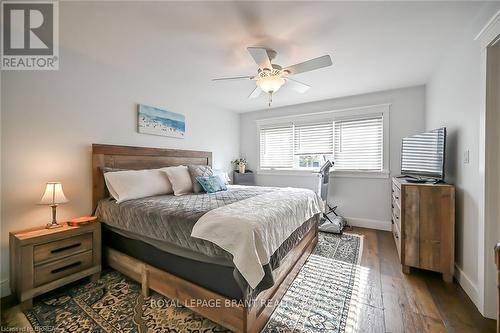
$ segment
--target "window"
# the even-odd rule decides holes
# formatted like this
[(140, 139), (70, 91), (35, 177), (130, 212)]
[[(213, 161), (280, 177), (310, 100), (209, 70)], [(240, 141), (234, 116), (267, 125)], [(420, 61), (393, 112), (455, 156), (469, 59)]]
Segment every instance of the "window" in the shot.
[(277, 127), (275, 126), (260, 129), (260, 169), (310, 169), (319, 168), (327, 159), (332, 159), (333, 153), (333, 121), (311, 124), (288, 124)]
[(260, 136), (260, 167), (263, 169), (290, 169), (294, 167), (293, 148), (292, 142), (293, 140), (293, 125), (286, 125), (288, 126), (274, 127), (261, 129)]
[(302, 169), (313, 169), (318, 168), (326, 161), (333, 158), (333, 124), (331, 121), (322, 123), (310, 124), (294, 125), (294, 167)]
[(335, 167), (336, 170), (354, 170), (381, 171), (383, 168), (383, 118), (381, 116), (371, 118), (335, 121), (334, 155)]
[(387, 148), (383, 145), (388, 143), (388, 113), (389, 105), (381, 106), (367, 107), (365, 112), (354, 110), (357, 112), (329, 112), (325, 117), (326, 113), (305, 115), (290, 117), (276, 118), (273, 125), (273, 119), (264, 120), (259, 126), (260, 144), (260, 170), (317, 170), (326, 160), (333, 160), (335, 170), (345, 171), (380, 172), (387, 174), (388, 160)]

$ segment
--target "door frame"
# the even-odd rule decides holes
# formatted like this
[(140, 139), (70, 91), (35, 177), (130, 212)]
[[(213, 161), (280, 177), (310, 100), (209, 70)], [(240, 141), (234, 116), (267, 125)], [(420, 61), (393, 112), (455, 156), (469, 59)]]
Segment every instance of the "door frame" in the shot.
[(494, 216), (497, 216), (500, 197), (499, 192), (487, 184), (498, 184), (499, 172), (493, 172), (491, 164), (491, 157), (498, 152), (498, 133), (494, 133), (490, 119), (498, 116), (498, 106), (496, 102), (492, 101), (491, 90), (494, 84), (498, 90), (498, 80), (492, 80), (488, 72), (491, 65), (491, 59), (488, 59), (488, 54), (492, 55), (490, 47), (500, 44), (500, 9), (490, 20), (474, 39), (480, 42), (481, 52), (481, 88), (479, 157), (480, 193), (478, 215), (478, 301), (478, 310), (487, 318), (497, 318), (497, 300), (496, 271), (493, 247), (500, 240), (498, 232), (500, 228), (500, 221)]

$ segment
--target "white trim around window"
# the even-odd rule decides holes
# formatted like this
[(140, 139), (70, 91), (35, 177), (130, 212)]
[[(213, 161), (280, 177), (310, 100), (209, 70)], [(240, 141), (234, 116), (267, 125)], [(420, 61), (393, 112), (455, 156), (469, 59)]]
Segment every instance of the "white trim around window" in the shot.
[(257, 152), (258, 164), (257, 173), (263, 175), (302, 176), (310, 176), (314, 169), (299, 169), (287, 168), (283, 169), (263, 168), (260, 167), (261, 159), (261, 129), (284, 126), (288, 124), (299, 124), (318, 123), (331, 121), (332, 122), (342, 120), (351, 120), (382, 116), (383, 122), (383, 143), (382, 147), (383, 153), (383, 163), (382, 170), (378, 171), (356, 170), (337, 170), (332, 173), (332, 177), (379, 178), (388, 178), (390, 174), (389, 167), (389, 146), (390, 138), (389, 134), (390, 114), (390, 110), (391, 104), (379, 104), (367, 106), (311, 113), (277, 117), (260, 119), (256, 120), (257, 126), (257, 136), (259, 141), (257, 145)]

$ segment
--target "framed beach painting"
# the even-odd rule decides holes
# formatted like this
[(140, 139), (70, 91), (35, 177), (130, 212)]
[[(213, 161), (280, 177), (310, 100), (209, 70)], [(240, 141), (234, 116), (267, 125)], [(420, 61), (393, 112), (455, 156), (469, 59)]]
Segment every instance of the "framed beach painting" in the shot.
[(138, 132), (140, 133), (156, 135), (179, 138), (184, 138), (185, 134), (185, 116), (181, 114), (172, 112), (154, 107), (141, 104), (138, 105)]

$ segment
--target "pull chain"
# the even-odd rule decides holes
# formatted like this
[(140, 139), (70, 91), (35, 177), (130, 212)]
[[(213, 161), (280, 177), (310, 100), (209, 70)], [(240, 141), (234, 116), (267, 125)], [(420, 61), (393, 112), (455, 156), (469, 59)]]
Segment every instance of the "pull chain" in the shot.
[(273, 91), (269, 92), (269, 100), (268, 107), (270, 107), (272, 102), (272, 96), (273, 92), (271, 92)]

